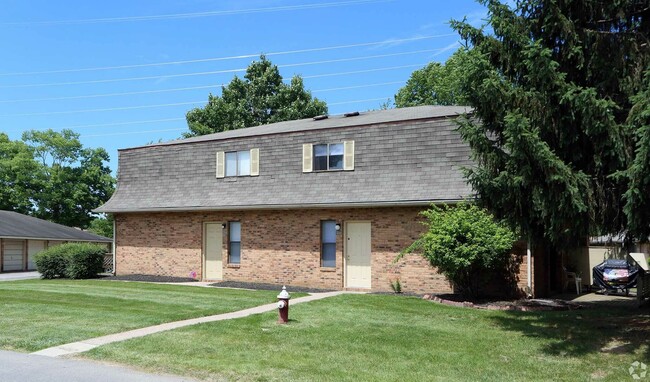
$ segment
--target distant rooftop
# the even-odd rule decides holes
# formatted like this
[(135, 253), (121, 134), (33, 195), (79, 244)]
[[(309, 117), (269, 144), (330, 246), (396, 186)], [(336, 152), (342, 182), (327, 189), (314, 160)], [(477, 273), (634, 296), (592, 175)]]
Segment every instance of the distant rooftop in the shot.
[(0, 210), (0, 238), (31, 239), (74, 241), (112, 242), (112, 239), (101, 236), (88, 232), (73, 228), (25, 215), (16, 212)]

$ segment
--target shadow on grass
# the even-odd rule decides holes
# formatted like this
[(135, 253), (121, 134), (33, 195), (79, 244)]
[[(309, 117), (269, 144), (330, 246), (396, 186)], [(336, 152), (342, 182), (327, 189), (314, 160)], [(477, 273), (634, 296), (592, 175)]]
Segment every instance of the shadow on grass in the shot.
[(634, 354), (640, 349), (644, 349), (640, 356), (650, 360), (650, 309), (646, 306), (641, 308), (633, 307), (629, 304), (604, 304), (590, 303), (582, 310), (560, 311), (519, 312), (507, 311), (500, 315), (496, 315), (492, 318), (495, 324), (504, 330), (519, 332), (528, 337), (547, 339), (547, 344), (540, 349), (548, 355), (575, 356), (582, 356), (594, 353)]

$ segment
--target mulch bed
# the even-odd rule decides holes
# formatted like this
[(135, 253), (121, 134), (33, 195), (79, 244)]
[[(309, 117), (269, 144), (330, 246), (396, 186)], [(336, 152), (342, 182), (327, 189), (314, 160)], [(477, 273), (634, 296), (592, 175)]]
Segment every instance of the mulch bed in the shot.
[(177, 283), (194, 282), (198, 280), (188, 277), (180, 277), (162, 276), (150, 275), (137, 274), (133, 275), (109, 276), (101, 278), (105, 280), (128, 281), (151, 282)]
[(555, 299), (530, 299), (508, 300), (486, 300), (466, 301), (461, 295), (448, 294), (444, 295), (424, 295), (423, 299), (429, 300), (446, 305), (479, 309), (494, 310), (525, 311), (561, 311), (581, 309), (583, 306), (574, 302)]
[[(277, 284), (255, 283), (227, 281), (210, 284), (210, 286), (232, 288), (252, 289), (257, 290), (269, 290), (278, 291), (278, 294), (282, 289), (283, 285)], [(290, 294), (291, 292), (308, 293), (312, 293), (331, 292), (332, 290), (313, 288), (296, 286), (286, 285), (287, 290)]]

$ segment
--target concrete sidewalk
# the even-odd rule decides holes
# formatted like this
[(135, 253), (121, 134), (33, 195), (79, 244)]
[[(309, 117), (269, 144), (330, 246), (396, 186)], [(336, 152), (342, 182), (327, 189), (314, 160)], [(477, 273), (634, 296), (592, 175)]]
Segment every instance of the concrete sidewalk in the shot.
[(35, 271), (31, 271), (29, 272), (20, 272), (4, 273), (0, 273), (0, 281), (10, 281), (30, 279), (36, 279), (40, 278), (40, 273)]
[[(52, 347), (38, 351), (31, 354), (52, 357), (57, 357), (84, 352), (99, 346), (161, 332), (198, 324), (245, 317), (256, 314), (277, 310), (277, 303), (272, 303), (253, 308), (227, 313), (167, 323), (99, 337)], [(335, 292), (315, 293), (308, 296), (298, 298), (290, 300), (290, 306), (301, 303), (313, 301), (352, 292), (340, 291)]]
[(35, 355), (5, 351), (0, 351), (0, 381), (5, 382), (86, 382), (90, 381), (95, 382), (193, 382), (197, 380), (178, 376), (145, 373), (127, 367), (117, 366), (91, 361), (67, 359), (60, 359), (41, 357)]

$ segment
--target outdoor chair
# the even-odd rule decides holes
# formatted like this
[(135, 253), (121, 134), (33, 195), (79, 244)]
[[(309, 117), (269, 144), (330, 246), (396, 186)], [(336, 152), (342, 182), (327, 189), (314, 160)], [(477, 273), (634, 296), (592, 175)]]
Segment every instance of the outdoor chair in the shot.
[(566, 267), (562, 267), (563, 271), (563, 279), (564, 281), (562, 290), (564, 293), (567, 289), (570, 283), (575, 283), (576, 293), (576, 294), (580, 295), (581, 293), (582, 282), (581, 277), (577, 276), (576, 272), (567, 271)]

